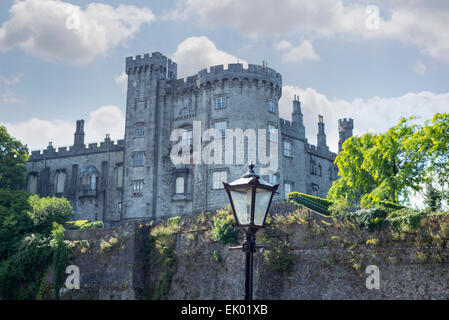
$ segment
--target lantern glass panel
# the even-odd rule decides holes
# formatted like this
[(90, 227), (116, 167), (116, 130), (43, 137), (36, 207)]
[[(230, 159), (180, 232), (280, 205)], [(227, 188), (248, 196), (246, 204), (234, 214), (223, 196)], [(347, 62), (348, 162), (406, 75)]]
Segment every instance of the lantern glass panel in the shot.
[(252, 188), (243, 188), (241, 189), (235, 189), (230, 191), (232, 199), (234, 206), (236, 217), (237, 215), (238, 224), (242, 225), (246, 225), (250, 224), (251, 220), (251, 208), (252, 192)]
[(257, 226), (263, 226), (263, 225), (272, 193), (272, 191), (267, 189), (257, 188), (256, 191), (255, 205), (254, 216), (254, 224)]

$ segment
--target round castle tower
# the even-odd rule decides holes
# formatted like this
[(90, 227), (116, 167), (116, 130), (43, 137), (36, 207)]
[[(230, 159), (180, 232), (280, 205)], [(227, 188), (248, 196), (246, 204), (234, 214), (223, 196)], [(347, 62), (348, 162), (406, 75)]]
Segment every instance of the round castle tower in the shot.
[[(258, 129), (280, 129), (278, 102), (282, 93), (282, 76), (274, 70), (266, 67), (250, 64), (245, 69), (241, 63), (231, 64), (225, 69), (223, 65), (213, 66), (185, 79), (176, 79), (177, 64), (158, 53), (154, 53), (143, 57), (126, 58), (126, 71), (128, 75), (128, 85), (126, 127), (124, 202), (125, 217), (153, 217), (164, 212), (170, 215), (199, 211), (216, 206), (218, 209), (227, 203), (226, 194), (222, 189), (222, 180), (229, 182), (238, 178), (246, 172), (248, 163), (248, 144), (244, 142), (243, 161), (240, 162), (241, 147), (236, 149), (237, 140), (233, 144), (233, 159), (226, 159), (225, 149), (226, 137), (221, 138), (223, 150), (214, 150), (211, 154), (215, 160), (211, 164), (201, 157), (199, 162), (186, 165), (173, 165), (170, 159), (170, 150), (176, 142), (170, 141), (171, 132), (176, 129), (185, 129), (189, 143), (200, 142), (203, 152), (214, 138), (201, 136), (206, 130), (214, 128), (219, 130), (232, 129), (253, 129), (259, 142)], [(274, 165), (277, 181), (281, 180), (280, 146), (278, 142), (278, 155)], [(201, 133), (194, 132), (194, 123), (201, 125)], [(266, 133), (263, 138), (268, 150), (269, 144)], [(258, 170), (268, 165), (255, 163)], [(138, 153), (138, 164), (134, 159)], [(143, 165), (140, 157), (143, 151)], [(254, 151), (258, 159), (257, 147)], [(280, 142), (280, 130), (277, 138)], [(221, 154), (222, 161), (217, 161)], [(270, 160), (266, 155), (266, 161)]]

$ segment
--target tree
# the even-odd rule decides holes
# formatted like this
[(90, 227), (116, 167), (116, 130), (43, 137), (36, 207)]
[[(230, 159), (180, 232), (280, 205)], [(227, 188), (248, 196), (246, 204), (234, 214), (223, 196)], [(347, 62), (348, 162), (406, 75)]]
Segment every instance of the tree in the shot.
[(0, 126), (0, 189), (6, 189), (17, 190), (23, 187), (25, 181), (26, 169), (25, 164), (28, 159), (28, 152), (21, 142), (10, 136), (4, 126)]
[(407, 200), (409, 189), (419, 190), (423, 177), (422, 171), (427, 160), (408, 146), (413, 145), (414, 134), (422, 129), (419, 125), (409, 123), (414, 119), (410, 118), (401, 120), (396, 126), (381, 134), (366, 133), (360, 137), (353, 137), (344, 142), (342, 150), (338, 155), (335, 161), (338, 167), (341, 178), (334, 182), (328, 194), (329, 199), (335, 200), (345, 197), (352, 203), (366, 206), (379, 201), (387, 201), (398, 203), (400, 199)]

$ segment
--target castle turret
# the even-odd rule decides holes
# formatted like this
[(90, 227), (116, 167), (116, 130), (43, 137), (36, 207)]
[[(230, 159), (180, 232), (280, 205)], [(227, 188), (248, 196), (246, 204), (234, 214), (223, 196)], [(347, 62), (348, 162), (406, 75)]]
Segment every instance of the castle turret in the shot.
[(293, 105), (292, 120), (292, 124), (296, 127), (299, 132), (299, 137), (305, 139), (305, 127), (303, 121), (303, 115), (301, 111), (301, 103), (299, 99), (299, 96), (295, 94), (294, 96)]
[(338, 122), (339, 137), (338, 148), (338, 152), (342, 151), (342, 146), (344, 142), (344, 141), (353, 136), (353, 119), (349, 118), (350, 119), (343, 118), (345, 119), (339, 119)]
[(75, 147), (79, 147), (84, 146), (84, 139), (85, 135), (84, 130), (84, 120), (77, 120), (76, 123), (76, 130), (74, 136), (74, 145)]
[(322, 115), (318, 115), (318, 125), (317, 144), (317, 150), (324, 149), (328, 150), (328, 147), (326, 142), (326, 138), (325, 129), (324, 130), (325, 125), (323, 120), (323, 116)]

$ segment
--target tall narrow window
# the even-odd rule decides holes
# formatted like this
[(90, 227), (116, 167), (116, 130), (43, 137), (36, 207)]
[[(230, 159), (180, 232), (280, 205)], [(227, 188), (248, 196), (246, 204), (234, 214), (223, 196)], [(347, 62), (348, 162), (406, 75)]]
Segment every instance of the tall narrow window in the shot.
[(142, 124), (137, 124), (135, 128), (135, 138), (143, 138), (144, 136), (144, 125)]
[(217, 172), (213, 172), (213, 189), (222, 189), (223, 187), (223, 182), (226, 182), (227, 180), (227, 172), (225, 171), (215, 171)]
[(36, 194), (37, 192), (37, 181), (38, 179), (37, 174), (30, 174), (28, 177), (28, 184), (27, 188), (29, 193)]
[(285, 182), (284, 186), (285, 194), (285, 198), (287, 198), (289, 193), (293, 192), (292, 191), (292, 184), (288, 182)]
[(144, 152), (142, 151), (138, 151), (140, 152), (135, 152), (133, 158), (133, 164), (135, 167), (140, 166), (144, 166)]
[(227, 100), (226, 96), (217, 96), (215, 99), (215, 108), (217, 109), (221, 109), (226, 107), (227, 105)]
[(214, 123), (215, 133), (215, 137), (218, 138), (225, 138), (226, 134), (227, 122), (225, 121), (218, 121)]
[(271, 100), (268, 101), (268, 106), (269, 112), (274, 113), (276, 113), (275, 108), (275, 102)]
[(291, 150), (291, 143), (288, 141), (284, 141), (284, 156), (289, 157), (293, 156), (292, 155)]
[(143, 184), (143, 180), (133, 180), (132, 183), (132, 192), (133, 196), (142, 196)]
[(116, 168), (116, 187), (118, 188), (122, 188), (123, 186), (123, 164), (118, 164)]
[(277, 134), (277, 128), (274, 126), (270, 124), (268, 126), (268, 140), (271, 141), (278, 141), (276, 140)]
[(56, 173), (55, 183), (56, 185), (56, 194), (60, 194), (64, 193), (65, 181), (66, 175), (65, 171), (61, 171), (59, 169)]
[(90, 189), (92, 190), (96, 190), (97, 176), (94, 174), (92, 174), (90, 178)]
[(268, 175), (268, 181), (269, 183), (275, 185), (273, 184), (277, 184), (277, 175), (273, 174), (269, 174), (271, 175)]
[(185, 187), (184, 189), (185, 184), (185, 180), (184, 177), (177, 177), (175, 183), (175, 193), (177, 194), (181, 194), (185, 193)]

